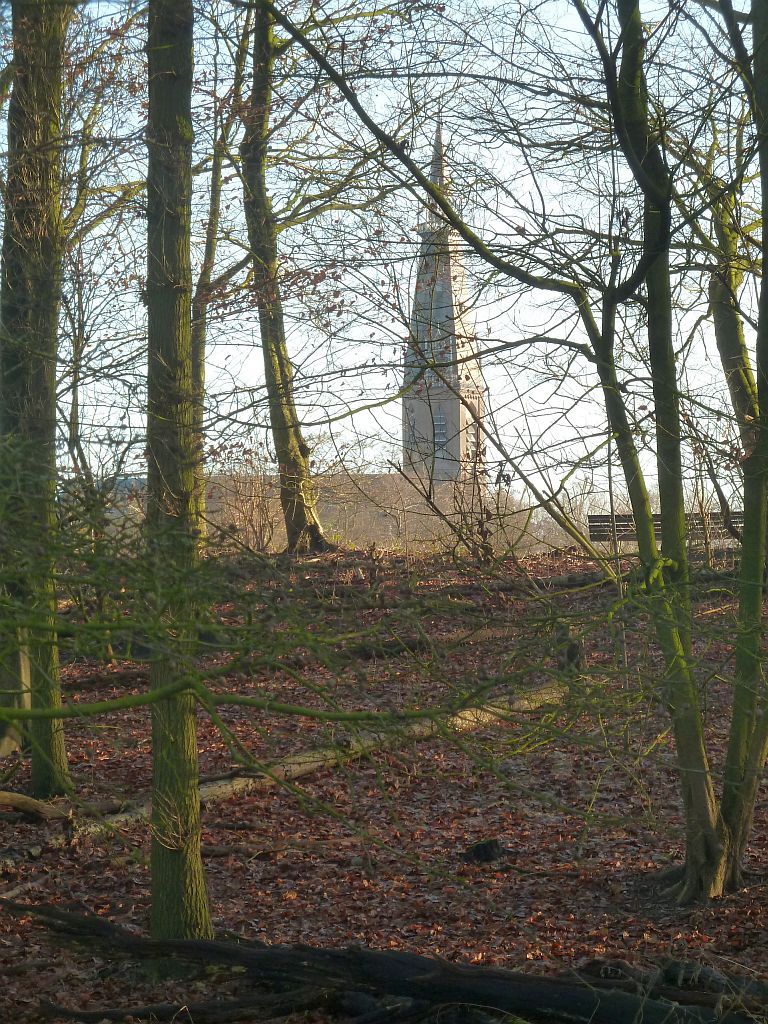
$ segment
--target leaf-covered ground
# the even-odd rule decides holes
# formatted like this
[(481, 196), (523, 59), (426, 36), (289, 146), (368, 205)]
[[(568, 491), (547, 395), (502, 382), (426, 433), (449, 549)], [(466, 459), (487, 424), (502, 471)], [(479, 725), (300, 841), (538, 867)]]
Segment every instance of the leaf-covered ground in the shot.
[[(396, 710), (504, 700), (559, 677), (571, 690), (560, 706), (509, 715), (495, 727), (416, 740), (403, 734), (385, 749), (283, 787), (212, 803), (204, 808), (204, 846), (212, 911), (218, 929), (275, 942), (336, 946), (354, 943), (542, 971), (597, 955), (649, 961), (666, 955), (708, 957), (727, 969), (763, 972), (768, 926), (766, 807), (761, 797), (749, 854), (749, 886), (707, 907), (679, 908), (660, 895), (661, 874), (682, 852), (672, 743), (658, 698), (664, 681), (640, 600), (621, 600), (611, 587), (578, 586), (573, 576), (593, 567), (567, 555), (486, 570), (392, 559), (379, 563), (347, 555), (283, 564), (278, 574), (239, 577), (217, 610), (211, 638), (199, 655), (202, 677), (223, 692), (247, 693), (313, 708)], [(148, 827), (144, 821), (106, 835), (65, 837), (60, 825), (29, 821), (6, 811), (0, 821), (0, 896), (86, 908), (144, 929), (148, 914)], [(73, 944), (28, 918), (5, 915), (0, 926), (0, 1020), (39, 1021), (41, 997), (74, 1007), (131, 1006), (170, 998), (201, 999), (212, 993), (214, 979), (155, 981), (142, 965), (99, 948)], [(111, 717), (67, 723), (77, 813), (112, 810), (148, 790), (150, 769), (149, 712), (142, 708)], [(227, 733), (200, 714), (201, 774), (208, 778), (224, 776), (246, 760), (268, 765), (299, 751), (349, 742), (351, 727), (229, 706), (220, 711)], [(715, 764), (721, 758), (727, 724), (735, 602), (726, 582), (697, 585), (695, 596), (698, 670)], [(65, 668), (65, 700), (86, 703), (145, 689), (145, 665), (125, 660), (108, 665), (72, 654)], [(491, 865), (469, 866), (460, 856), (470, 843), (497, 836), (511, 854)], [(584, 644), (583, 672), (561, 673), (563, 623)], [(26, 766), (0, 787), (26, 791)]]

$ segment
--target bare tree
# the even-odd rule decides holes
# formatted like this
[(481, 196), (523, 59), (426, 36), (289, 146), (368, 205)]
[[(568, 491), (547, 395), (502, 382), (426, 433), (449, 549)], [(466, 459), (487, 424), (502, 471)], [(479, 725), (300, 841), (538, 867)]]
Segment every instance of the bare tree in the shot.
[[(62, 68), (66, 29), (73, 10), (69, 4), (45, 0), (33, 5), (20, 0), (11, 4), (14, 53), (12, 92), (8, 112), (8, 152), (0, 293), (0, 425), (4, 503), (2, 544), (6, 591), (14, 613), (5, 617), (3, 676), (6, 684), (34, 707), (55, 708), (61, 703), (55, 622), (56, 602), (54, 575), (56, 528), (56, 370), (63, 248), (65, 236), (61, 207), (61, 126)], [(29, 729), (32, 747), (32, 786), (38, 797), (66, 791), (69, 782), (62, 721), (35, 718)]]
[[(192, 287), (190, 244), (193, 133), (191, 111), (193, 56), (193, 0), (151, 0), (149, 7), (148, 70), (149, 85), (147, 207), (148, 404), (147, 415), (148, 482), (147, 505), (147, 538), (154, 566), (153, 595), (161, 635), (152, 660), (150, 686), (157, 691), (183, 674), (193, 616), (194, 596), (190, 594), (198, 552), (198, 514), (194, 468), (201, 455), (195, 436), (195, 403), (191, 327)], [(152, 886), (152, 931), (159, 937), (208, 937), (212, 932), (201, 854), (195, 702), (193, 692), (183, 692), (153, 704)]]

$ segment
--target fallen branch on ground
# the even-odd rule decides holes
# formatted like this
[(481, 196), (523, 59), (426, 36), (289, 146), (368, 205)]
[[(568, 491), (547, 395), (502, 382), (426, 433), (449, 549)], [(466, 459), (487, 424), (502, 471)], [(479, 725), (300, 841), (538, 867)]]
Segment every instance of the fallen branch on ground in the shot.
[[(703, 965), (674, 961), (650, 972), (618, 962), (603, 964), (592, 961), (584, 972), (573, 971), (555, 976), (538, 976), (498, 968), (455, 964), (404, 951), (271, 946), (258, 942), (227, 943), (208, 940), (151, 940), (107, 922), (99, 916), (74, 914), (51, 906), (29, 906), (4, 900), (0, 903), (16, 915), (35, 914), (50, 925), (134, 955), (153, 957), (172, 956), (193, 962), (226, 964), (244, 969), (256, 983), (297, 991), (320, 991), (338, 996), (366, 993), (378, 1002), (393, 997), (416, 1001), (424, 1016), (428, 1010), (444, 1013), (446, 1007), (482, 1007), (484, 1013), (519, 1014), (526, 1019), (577, 1024), (613, 1024), (629, 1020), (638, 1024), (748, 1024), (768, 1007), (768, 987), (726, 976)], [(125, 1009), (98, 1011), (102, 1018), (119, 1019), (116, 1014), (142, 1016), (137, 1010)], [(170, 1004), (162, 1009), (170, 1020), (184, 1004)], [(228, 1020), (236, 1020), (234, 1004), (221, 1003), (222, 1008), (231, 1011)], [(73, 1012), (77, 1019), (98, 1019)], [(254, 1011), (243, 1007), (242, 1018)]]
[(55, 820), (70, 821), (70, 812), (57, 805), (38, 800), (19, 793), (8, 791), (0, 791), (0, 806), (10, 807), (26, 815), (44, 820)]
[[(289, 783), (323, 769), (335, 767), (358, 759), (370, 753), (396, 746), (403, 742), (427, 739), (444, 733), (471, 731), (504, 722), (511, 714), (526, 713), (537, 710), (545, 705), (559, 703), (567, 692), (567, 687), (558, 681), (553, 681), (510, 700), (499, 700), (491, 704), (465, 709), (449, 717), (436, 719), (422, 718), (400, 724), (395, 730), (390, 726), (379, 731), (366, 731), (349, 737), (346, 743), (290, 755), (273, 764), (249, 771), (245, 768), (241, 774), (204, 783), (200, 787), (200, 799), (203, 807), (235, 796), (264, 791), (285, 783)], [(104, 829), (123, 828), (150, 817), (151, 805), (148, 795), (119, 813), (106, 816), (98, 822), (81, 822), (76, 829), (79, 833), (93, 834)]]

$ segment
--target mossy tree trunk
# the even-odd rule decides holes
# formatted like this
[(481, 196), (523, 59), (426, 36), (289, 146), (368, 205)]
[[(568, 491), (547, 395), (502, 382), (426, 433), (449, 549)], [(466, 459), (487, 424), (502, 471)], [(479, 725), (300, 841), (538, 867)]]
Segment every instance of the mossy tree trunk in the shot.
[[(755, 355), (756, 415), (750, 420), (740, 419), (744, 459), (744, 518), (738, 631), (736, 641), (736, 671), (731, 728), (727, 753), (722, 801), (724, 839), (728, 855), (725, 867), (731, 889), (740, 886), (743, 858), (752, 824), (754, 808), (768, 749), (768, 705), (764, 667), (763, 576), (766, 552), (766, 518), (768, 511), (768, 288), (763, 274), (761, 280)], [(753, 61), (749, 61), (738, 26), (730, 18), (729, 27), (735, 54), (747, 92), (756, 133), (762, 196), (762, 266), (768, 258), (768, 139), (768, 7), (763, 0), (752, 0)], [(732, 348), (739, 342), (737, 337), (731, 339)], [(745, 398), (742, 403), (744, 410), (750, 410)], [(741, 408), (735, 403), (737, 415)]]
[[(59, 0), (39, 0), (38, 4), (16, 0), (11, 4), (14, 66), (12, 92), (8, 110), (8, 152), (0, 293), (0, 455), (3, 495), (3, 561), (8, 595), (16, 611), (15, 620), (4, 623), (3, 675), (7, 682), (19, 681), (19, 701), (30, 700), (33, 706), (54, 707), (61, 703), (57, 640), (55, 625), (56, 601), (54, 574), (56, 534), (56, 367), (63, 245), (60, 177), (62, 68), (66, 29), (73, 8)], [(67, 790), (69, 783), (62, 721), (36, 719), (30, 726), (33, 792), (43, 798)]]
[[(761, 292), (757, 347), (757, 382), (753, 378), (735, 299), (740, 277), (736, 238), (729, 226), (729, 197), (710, 187), (721, 265), (709, 284), (718, 347), (746, 453), (744, 464), (744, 525), (733, 709), (722, 799), (717, 801), (708, 758), (690, 649), (691, 615), (689, 604), (681, 455), (679, 396), (673, 343), (668, 241), (671, 212), (672, 183), (658, 143), (658, 127), (651, 118), (643, 70), (646, 43), (637, 0), (617, 0), (623, 40), (622, 57), (614, 93), (614, 110), (622, 145), (644, 196), (644, 244), (649, 263), (646, 275), (650, 366), (654, 393), (663, 557), (654, 573), (655, 625), (666, 660), (667, 699), (673, 722), (686, 822), (686, 870), (676, 895), (682, 901), (718, 896), (740, 884), (741, 868), (768, 742), (768, 719), (761, 665), (762, 641), (762, 588), (766, 533), (766, 476), (768, 452), (765, 418), (768, 407), (768, 320), (764, 287)], [(763, 80), (768, 71), (764, 48), (756, 44), (753, 76), (736, 30), (731, 34), (750, 97), (756, 126), (762, 125), (768, 90)], [(754, 39), (766, 38), (764, 4), (754, 4)], [(768, 148), (764, 132), (758, 132), (762, 180), (768, 181)], [(764, 218), (768, 212), (764, 195)]]
[[(738, 305), (738, 295), (744, 275), (745, 260), (740, 253), (740, 236), (736, 201), (731, 193), (722, 194), (722, 183), (706, 180), (707, 190), (711, 196), (713, 224), (716, 243), (717, 268), (711, 275), (709, 283), (709, 300), (717, 347), (743, 445), (747, 447), (752, 437), (752, 423), (758, 415), (758, 400), (757, 389), (744, 332), (743, 322)], [(700, 170), (700, 176), (704, 177), (706, 172)]]
[(263, 4), (257, 2), (253, 9), (251, 93), (244, 119), (244, 136), (241, 146), (244, 204), (252, 263), (253, 286), (258, 308), (271, 426), (279, 469), (281, 505), (285, 522), (288, 551), (324, 550), (327, 546), (316, 508), (316, 496), (310, 468), (310, 451), (303, 437), (295, 402), (293, 380), (294, 372), (288, 351), (280, 290), (277, 248), (277, 226), (267, 186), (267, 151), (275, 53), (272, 17)]
[[(148, 52), (149, 96), (147, 202), (148, 405), (147, 418), (148, 477), (147, 500), (147, 539), (154, 575), (150, 584), (155, 602), (154, 613), (162, 628), (155, 640), (149, 685), (157, 689), (184, 674), (194, 619), (194, 579), (199, 548), (194, 468), (200, 456), (195, 430), (191, 324), (192, 282), (190, 248), (193, 131), (191, 117), (193, 57), (193, 0), (150, 0)], [(212, 934), (201, 854), (195, 699), (190, 692), (153, 704), (152, 879), (152, 932), (156, 937), (201, 938)]]
[[(723, 847), (719, 813), (705, 743), (700, 705), (691, 659), (691, 617), (685, 523), (679, 396), (673, 339), (669, 246), (673, 184), (659, 145), (658, 127), (652, 121), (644, 71), (646, 40), (638, 0), (616, 0), (623, 41), (618, 69), (604, 44), (602, 50), (610, 101), (620, 144), (644, 200), (642, 258), (647, 297), (648, 346), (656, 422), (656, 462), (661, 518), (661, 558), (655, 554), (655, 544), (646, 543), (643, 559), (654, 625), (665, 660), (665, 699), (670, 712), (676, 744), (686, 826), (686, 870), (677, 895), (683, 900), (719, 895), (723, 887)], [(649, 534), (653, 526), (647, 506), (639, 510), (644, 517), (644, 533)], [(626, 479), (632, 491), (632, 477)]]

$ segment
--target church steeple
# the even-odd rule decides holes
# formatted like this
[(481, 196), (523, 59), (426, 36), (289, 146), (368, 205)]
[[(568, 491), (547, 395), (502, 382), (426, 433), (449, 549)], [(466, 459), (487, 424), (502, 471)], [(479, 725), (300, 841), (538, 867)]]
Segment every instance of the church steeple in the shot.
[(443, 190), (445, 189), (447, 184), (446, 171), (446, 164), (445, 149), (443, 141), (442, 128), (442, 121), (439, 117), (437, 124), (430, 168), (430, 181)]
[[(484, 412), (485, 387), (476, 350), (474, 331), (464, 291), (464, 275), (458, 252), (458, 239), (433, 208), (418, 229), (421, 241), (412, 301), (409, 340), (406, 353), (404, 382), (407, 389), (403, 405), (403, 467), (436, 481), (455, 480), (476, 473), (482, 462), (482, 434), (479, 428)], [(430, 180), (444, 191), (448, 185), (442, 123), (437, 123), (430, 166)]]

